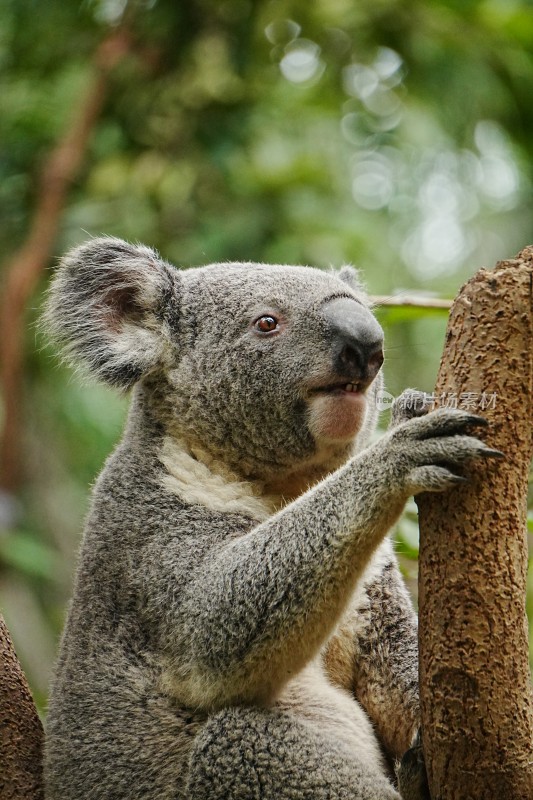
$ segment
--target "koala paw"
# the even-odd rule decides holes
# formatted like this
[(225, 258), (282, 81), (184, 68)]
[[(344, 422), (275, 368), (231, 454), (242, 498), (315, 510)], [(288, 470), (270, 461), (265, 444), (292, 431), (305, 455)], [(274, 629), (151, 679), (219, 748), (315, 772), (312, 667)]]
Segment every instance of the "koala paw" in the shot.
[(484, 418), (463, 411), (452, 409), (439, 409), (420, 417), (415, 417), (400, 425), (389, 433), (387, 445), (390, 450), (386, 457), (403, 484), (403, 489), (413, 495), (427, 491), (441, 492), (467, 480), (462, 475), (456, 473), (455, 469), (471, 459), (504, 456), (501, 452), (493, 449), (474, 436), (468, 435), (472, 428), (488, 425)]
[(431, 800), (429, 791), (421, 738), (420, 728), (415, 737), (411, 747), (404, 755), (396, 767), (397, 782), (399, 791), (403, 800)]
[(415, 417), (423, 416), (432, 410), (432, 395), (416, 389), (408, 388), (403, 391), (400, 396), (394, 400), (391, 411), (390, 428), (392, 428)]

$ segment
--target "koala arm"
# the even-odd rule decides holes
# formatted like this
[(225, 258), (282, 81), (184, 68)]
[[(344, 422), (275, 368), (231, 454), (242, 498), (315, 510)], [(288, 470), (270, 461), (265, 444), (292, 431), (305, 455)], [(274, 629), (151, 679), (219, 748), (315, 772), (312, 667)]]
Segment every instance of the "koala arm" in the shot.
[[(370, 456), (363, 454), (306, 494), (266, 521), (205, 551), (176, 595), (174, 578), (160, 567), (172, 567), (172, 562), (152, 550), (149, 561), (159, 564), (149, 591), (160, 594), (162, 581), (167, 586), (165, 599), (156, 602), (177, 605), (178, 626), (170, 639), (173, 684), (182, 702), (203, 707), (222, 706), (235, 702), (267, 702), (313, 657), (335, 625), (373, 551), (400, 510), (405, 498), (399, 493), (395, 504), (384, 502), (382, 482), (371, 475)], [(368, 502), (367, 484), (375, 481), (375, 503)], [(151, 547), (157, 548), (159, 543), (156, 539)]]
[(461, 479), (440, 464), (454, 465), (475, 456), (492, 455), (493, 451), (477, 439), (462, 434), (480, 419), (458, 411), (439, 411), (424, 418), (412, 420), (393, 431), (266, 522), (208, 552), (179, 591), (172, 591), (166, 619), (173, 620), (172, 604), (180, 606), (180, 624), (176, 627), (170, 659), (174, 685), (181, 701), (189, 705), (211, 708), (237, 702), (268, 702), (315, 654), (336, 625), (371, 557), (398, 516), (409, 494), (425, 490), (442, 491)]

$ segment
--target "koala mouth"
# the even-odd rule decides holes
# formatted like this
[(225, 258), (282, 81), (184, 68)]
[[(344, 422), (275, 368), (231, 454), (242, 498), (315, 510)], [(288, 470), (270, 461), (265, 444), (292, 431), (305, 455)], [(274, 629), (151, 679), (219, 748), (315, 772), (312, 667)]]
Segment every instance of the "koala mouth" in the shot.
[(366, 394), (369, 384), (363, 377), (353, 381), (345, 379), (334, 383), (325, 383), (311, 388), (308, 406), (309, 414), (309, 429), (317, 442), (347, 442), (353, 440), (362, 426), (367, 410), (368, 400)]
[(343, 393), (352, 394), (359, 394), (363, 392), (366, 387), (361, 383), (347, 382), (349, 383), (338, 383), (325, 386), (315, 389), (315, 393), (328, 394)]

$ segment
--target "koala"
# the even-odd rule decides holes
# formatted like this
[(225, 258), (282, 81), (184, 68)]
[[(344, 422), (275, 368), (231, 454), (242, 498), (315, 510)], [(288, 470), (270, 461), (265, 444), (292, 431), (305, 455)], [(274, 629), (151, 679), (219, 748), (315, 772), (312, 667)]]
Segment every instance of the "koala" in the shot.
[[(419, 785), (419, 780), (396, 781), (393, 766), (416, 740), (419, 723), (416, 617), (387, 536), (412, 493), (449, 490), (464, 478), (455, 471), (467, 460), (495, 454), (470, 431), (483, 420), (458, 410), (439, 410), (402, 422), (369, 445), (376, 422), (384, 338), (353, 268), (329, 272), (298, 266), (227, 263), (179, 271), (150, 249), (111, 238), (96, 238), (70, 252), (58, 267), (48, 298), (44, 321), (70, 360), (117, 389), (133, 391), (125, 432), (94, 486), (71, 603), (50, 698), (46, 737), (45, 782), (48, 800), (399, 800), (399, 787)], [(403, 797), (419, 800), (419, 790), (406, 789)]]

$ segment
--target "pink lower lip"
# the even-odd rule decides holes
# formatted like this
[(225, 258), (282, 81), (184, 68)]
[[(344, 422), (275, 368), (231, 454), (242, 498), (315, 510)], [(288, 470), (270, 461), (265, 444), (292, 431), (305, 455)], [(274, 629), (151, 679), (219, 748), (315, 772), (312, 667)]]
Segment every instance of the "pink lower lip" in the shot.
[(358, 396), (362, 394), (361, 390), (357, 389), (353, 390), (347, 390), (340, 386), (329, 389), (324, 389), (320, 390), (319, 389), (317, 393), (325, 395), (339, 395), (348, 396), (352, 395), (354, 396)]
[(348, 399), (353, 398), (351, 399), (356, 399), (362, 397), (362, 393), (358, 392), (354, 392), (342, 390), (337, 390), (327, 393), (334, 397), (340, 397)]

